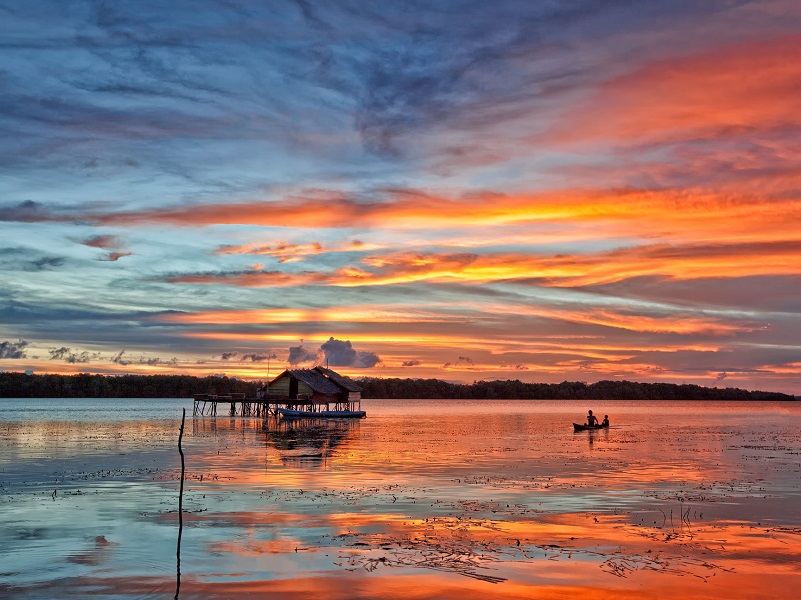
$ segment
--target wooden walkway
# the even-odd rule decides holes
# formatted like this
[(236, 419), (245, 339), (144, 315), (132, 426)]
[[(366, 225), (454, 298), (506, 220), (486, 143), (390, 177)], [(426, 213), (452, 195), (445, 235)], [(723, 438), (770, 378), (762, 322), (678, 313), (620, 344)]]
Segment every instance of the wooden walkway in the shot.
[[(285, 398), (248, 398), (243, 394), (234, 394), (225, 395), (209, 394), (198, 394), (194, 395), (193, 416), (238, 416), (242, 417), (265, 418), (279, 415), (278, 408), (297, 409), (307, 410), (313, 413), (329, 413), (330, 405), (334, 403), (334, 411), (358, 411), (360, 401), (324, 402), (311, 401), (307, 398), (298, 398), (290, 401)], [(320, 414), (323, 418), (327, 417), (354, 416), (352, 415), (342, 415)]]
[[(218, 395), (212, 394), (198, 394), (194, 396), (193, 416), (216, 416), (220, 414), (231, 416), (254, 417), (266, 417), (275, 413), (276, 404), (265, 399), (255, 398), (248, 398), (243, 394)], [(227, 408), (222, 413), (218, 412), (218, 405), (223, 405)]]

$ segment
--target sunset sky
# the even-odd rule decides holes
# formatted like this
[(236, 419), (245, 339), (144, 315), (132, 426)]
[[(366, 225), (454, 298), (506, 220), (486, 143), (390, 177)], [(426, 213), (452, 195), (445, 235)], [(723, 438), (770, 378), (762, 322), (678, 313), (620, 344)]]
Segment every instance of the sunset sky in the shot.
[(481, 2), (264, 1), (138, 2), (0, 0), (0, 370), (42, 373), (171, 373), (265, 378), (290, 365), (326, 364), (351, 376), (442, 378), (452, 381), (503, 379), (543, 382), (629, 379), (801, 393), (801, 5), (797, 0)]

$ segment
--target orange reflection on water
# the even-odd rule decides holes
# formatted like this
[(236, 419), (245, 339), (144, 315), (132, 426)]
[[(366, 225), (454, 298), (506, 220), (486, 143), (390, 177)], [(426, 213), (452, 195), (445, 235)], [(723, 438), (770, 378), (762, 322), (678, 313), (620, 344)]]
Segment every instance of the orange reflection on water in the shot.
[[(294, 539), (254, 540), (255, 529), (245, 539), (211, 544), (208, 551), (233, 554), (249, 559), (263, 555), (287, 554), (302, 571), (304, 563), (330, 563), (343, 569), (341, 578), (318, 578), (324, 588), (316, 591), (336, 598), (350, 589), (352, 598), (455, 598), (470, 594), (507, 598), (564, 598), (576, 593), (589, 598), (658, 598), (668, 587), (688, 598), (761, 598), (763, 590), (786, 593), (801, 581), (793, 550), (801, 532), (797, 530), (758, 530), (739, 522), (643, 525), (632, 523), (633, 515), (604, 515), (581, 513), (554, 515), (534, 513), (521, 517), (493, 509), (493, 517), (462, 514), (458, 516), (405, 519), (403, 515), (343, 513), (311, 518), (302, 528), (320, 528), (329, 519), (330, 531), (313, 535), (316, 545)], [(279, 594), (288, 593), (277, 581), (241, 582), (241, 592), (257, 590)], [(195, 580), (186, 585), (197, 593), (210, 593), (214, 583)], [(283, 575), (303, 588), (304, 577), (286, 571)], [(764, 564), (772, 565), (768, 576)], [(350, 588), (358, 580), (357, 592)]]
[(207, 547), (209, 552), (214, 553), (234, 553), (242, 555), (259, 556), (266, 554), (284, 554), (296, 551), (300, 545), (299, 540), (287, 539), (278, 539), (276, 540), (255, 540), (231, 542), (216, 542), (211, 544)]
[[(421, 571), (417, 573), (393, 573), (389, 575), (373, 573), (344, 573), (251, 581), (230, 577), (223, 581), (195, 574), (182, 577), (180, 598), (187, 600), (203, 598), (212, 600), (266, 598), (278, 600), (413, 600), (486, 600), (490, 598), (509, 600), (564, 600), (570, 598), (585, 598), (589, 600), (633, 600), (674, 598), (719, 600), (792, 598), (798, 581), (781, 576), (755, 578), (734, 573), (717, 579), (701, 588), (691, 588), (680, 578), (676, 581), (657, 573), (644, 572), (635, 578), (609, 581), (589, 577), (582, 581), (561, 584), (545, 581), (534, 583), (507, 582), (496, 584), (442, 573)], [(176, 581), (157, 577), (121, 578), (111, 576), (92, 578), (80, 581), (83, 588), (72, 587), (73, 583), (59, 588), (66, 593), (92, 589), (96, 594), (124, 597), (173, 596)]]
[[(724, 599), (784, 597), (801, 585), (797, 560), (801, 523), (797, 515), (799, 431), (797, 403), (594, 402), (592, 408), (612, 415), (611, 430), (573, 434), (570, 422), (586, 414), (587, 402), (470, 401), (436, 402), (408, 401), (364, 401), (369, 417), (356, 422), (198, 417), (187, 424), (183, 447), (188, 462), (184, 493), (181, 598), (239, 598), (268, 595), (278, 599), (491, 598), (662, 598), (668, 593), (688, 598)], [(52, 570), (33, 569), (19, 581), (20, 595), (56, 590), (77, 597), (90, 588), (99, 595), (142, 596), (168, 594), (177, 526), (176, 421), (4, 424), (3, 463), (3, 522), (15, 570), (27, 564), (52, 564)], [(664, 416), (682, 416), (672, 428), (664, 427)], [(26, 526), (40, 521), (44, 506), (48, 526)], [(99, 518), (76, 520), (78, 513)]]

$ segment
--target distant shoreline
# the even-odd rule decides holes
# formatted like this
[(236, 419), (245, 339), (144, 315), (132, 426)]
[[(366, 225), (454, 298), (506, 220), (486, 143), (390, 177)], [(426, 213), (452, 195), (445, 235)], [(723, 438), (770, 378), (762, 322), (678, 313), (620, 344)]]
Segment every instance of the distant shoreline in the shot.
[[(471, 384), (456, 384), (437, 379), (388, 378), (364, 377), (356, 380), (363, 389), (362, 394), (363, 399), (441, 399), (606, 400), (666, 400), (797, 401), (796, 396), (778, 392), (752, 391), (735, 388), (712, 388), (689, 384), (657, 383), (643, 383), (627, 381), (601, 381), (589, 384), (583, 382), (541, 383), (527, 383), (515, 380), (477, 381)], [(261, 383), (225, 377), (198, 377), (183, 375), (131, 375), (111, 376), (96, 374), (63, 375), (51, 374), (28, 374), (16, 372), (2, 372), (0, 376), (0, 398), (169, 398), (192, 397), (196, 394), (205, 393), (226, 394), (241, 393), (254, 398)]]

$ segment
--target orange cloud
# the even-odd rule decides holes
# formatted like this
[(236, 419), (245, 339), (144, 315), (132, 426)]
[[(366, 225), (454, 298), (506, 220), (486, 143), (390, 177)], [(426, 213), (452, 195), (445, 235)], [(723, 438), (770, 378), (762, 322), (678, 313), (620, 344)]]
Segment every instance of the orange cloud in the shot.
[(551, 255), (532, 254), (414, 253), (402, 252), (366, 257), (361, 261), (367, 268), (352, 265), (332, 272), (305, 272), (293, 274), (274, 271), (247, 271), (178, 275), (165, 279), (173, 283), (214, 283), (249, 287), (298, 286), (314, 284), (350, 287), (403, 284), (421, 282), (450, 283), (484, 283), (500, 281), (533, 280), (543, 286), (588, 286), (617, 282), (634, 277), (655, 276), (676, 280), (759, 275), (800, 275), (801, 271), (797, 258), (801, 253), (801, 241), (717, 244), (687, 244), (683, 245), (653, 244), (591, 254)]
[[(470, 306), (470, 320), (496, 320), (510, 314), (522, 317), (536, 317), (580, 323), (592, 324), (640, 332), (691, 334), (703, 333), (724, 335), (760, 329), (763, 325), (750, 319), (721, 318), (710, 315), (702, 316), (663, 309), (650, 308), (660, 314), (648, 314), (642, 309), (636, 310), (632, 307), (622, 310), (611, 308), (601, 309), (594, 307), (552, 307), (528, 304), (475, 304)], [(223, 311), (212, 311), (197, 313), (172, 313), (158, 317), (160, 321), (175, 323), (227, 325), (234, 324), (364, 323), (463, 323), (466, 318), (464, 314), (449, 312), (460, 307), (453, 304), (424, 311), (414, 307), (383, 307), (360, 305), (319, 309), (271, 309)]]
[[(636, 349), (629, 347), (625, 342), (612, 339), (587, 340), (565, 336), (544, 340), (534, 331), (529, 337), (520, 332), (518, 327), (507, 332), (497, 332), (493, 337), (479, 338), (470, 330), (463, 333), (447, 332), (405, 333), (401, 331), (391, 333), (391, 343), (387, 339), (387, 333), (382, 330), (349, 334), (349, 339), (354, 343), (369, 343), (374, 346), (384, 344), (397, 347), (414, 347), (419, 350), (428, 349), (452, 352), (454, 348), (475, 352), (488, 352), (499, 355), (510, 352), (523, 353), (529, 355), (558, 354), (572, 357), (579, 353), (583, 358), (595, 358), (603, 360), (618, 360), (622, 357), (630, 357), (641, 352), (655, 351), (670, 352), (680, 350), (690, 350), (700, 352), (715, 352), (719, 347), (711, 343), (692, 342), (686, 343), (679, 340), (656, 340), (651, 344), (639, 342)], [(318, 331), (303, 333), (299, 331), (288, 331), (280, 333), (265, 333), (214, 331), (192, 331), (181, 334), (185, 338), (223, 341), (273, 343), (295, 343), (304, 335), (309, 339), (326, 339), (325, 327)]]
[(462, 317), (411, 307), (383, 307), (360, 305), (354, 305), (346, 307), (333, 307), (321, 309), (265, 309), (222, 311), (207, 311), (199, 313), (172, 313), (159, 316), (158, 320), (166, 322), (192, 324), (270, 324), (281, 323), (336, 322), (401, 323), (425, 323), (461, 320)]
[(649, 307), (654, 314), (648, 314), (645, 308), (628, 307), (624, 310), (611, 308), (583, 307), (556, 308), (532, 305), (503, 305), (490, 310), (497, 314), (513, 314), (521, 316), (534, 316), (576, 323), (590, 324), (638, 332), (688, 334), (730, 335), (735, 333), (760, 329), (764, 325), (751, 319), (734, 319), (730, 316), (722, 317)]
[(288, 244), (281, 242), (272, 246), (268, 245), (252, 244), (237, 246), (221, 246), (216, 250), (216, 254), (236, 254), (259, 255), (267, 255), (277, 258), (279, 263), (294, 262), (301, 260), (305, 256), (315, 255), (323, 252), (323, 248), (321, 244), (316, 242), (308, 244)]
[(733, 135), (752, 135), (757, 131), (801, 125), (801, 62), (793, 58), (801, 55), (801, 35), (795, 34), (773, 39), (759, 39), (718, 49), (704, 54), (653, 62), (628, 75), (607, 82), (586, 105), (565, 115), (564, 121), (549, 135), (551, 139), (571, 142), (620, 140), (625, 141), (685, 141), (690, 135), (715, 138)]
[[(411, 230), (460, 227), (466, 230), (460, 239), (471, 238), (480, 240), (477, 246), (504, 243), (494, 232), (494, 228), (537, 226), (527, 239), (518, 235), (514, 241), (530, 246), (539, 242), (584, 243), (587, 239), (622, 238), (665, 239), (678, 242), (751, 241), (797, 239), (801, 223), (801, 198), (786, 193), (770, 195), (712, 191), (705, 189), (665, 190), (642, 190), (622, 188), (606, 190), (563, 189), (533, 194), (507, 195), (484, 192), (456, 198), (417, 194), (412, 191), (392, 190), (382, 202), (360, 203), (342, 196), (330, 202), (323, 211), (316, 200), (308, 198), (281, 202), (249, 202), (88, 216), (88, 220), (121, 224), (170, 223), (182, 226), (234, 224), (295, 228), (336, 227), (390, 227), (395, 230)], [(220, 248), (221, 253), (265, 253), (285, 260), (298, 254), (306, 256), (319, 250), (315, 245), (273, 246), (250, 244)], [(366, 252), (369, 246), (357, 245), (346, 248)]]

